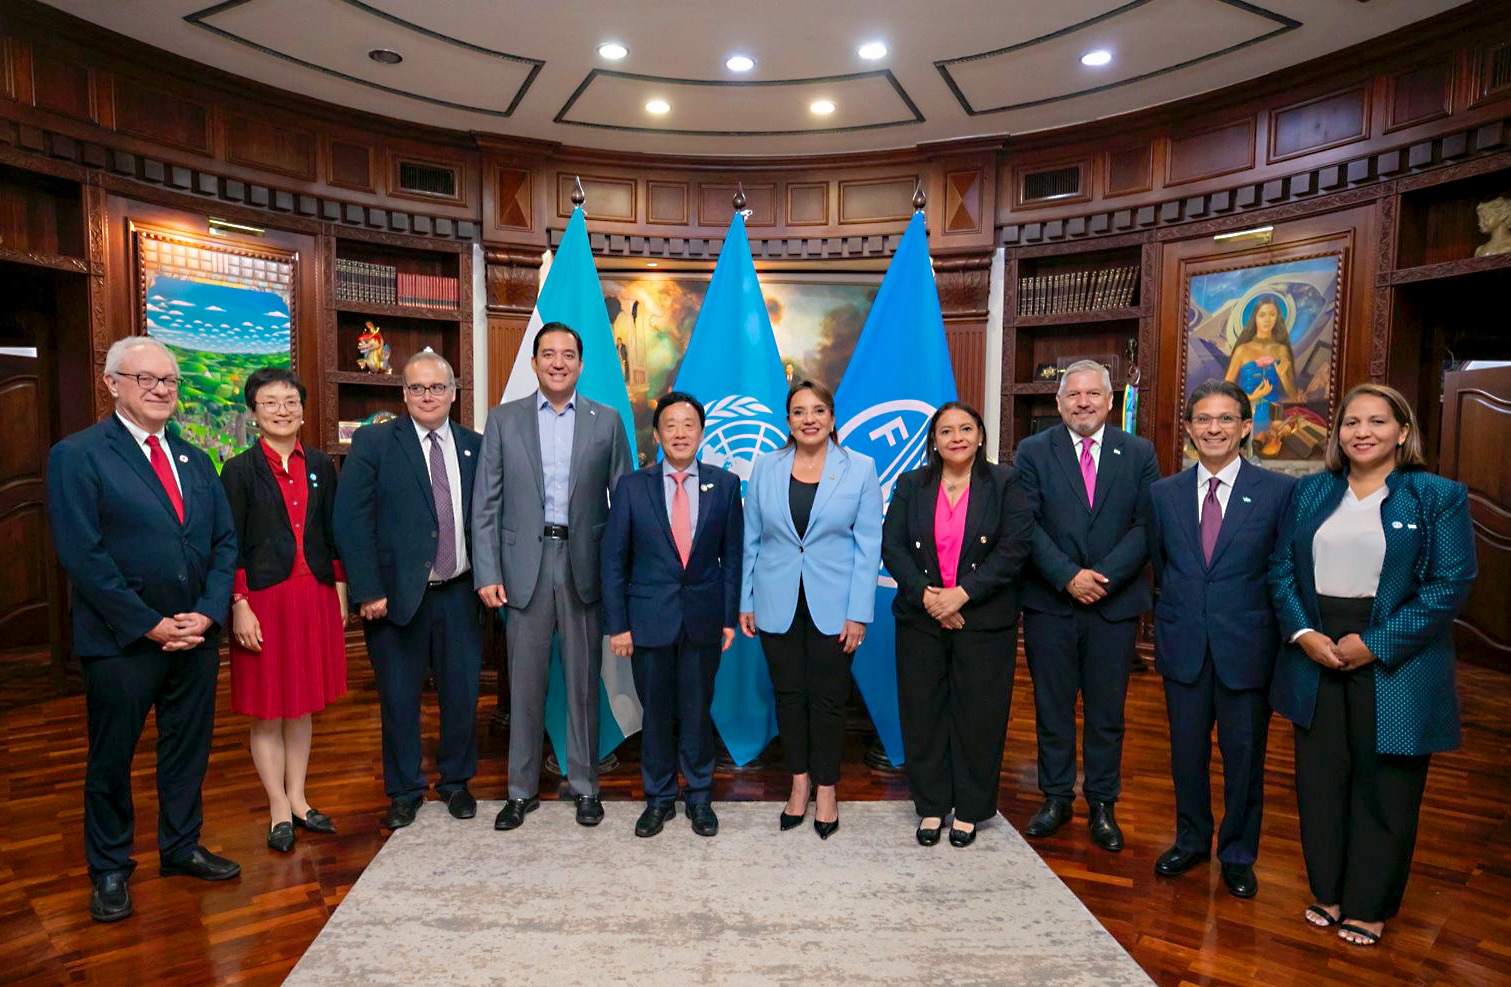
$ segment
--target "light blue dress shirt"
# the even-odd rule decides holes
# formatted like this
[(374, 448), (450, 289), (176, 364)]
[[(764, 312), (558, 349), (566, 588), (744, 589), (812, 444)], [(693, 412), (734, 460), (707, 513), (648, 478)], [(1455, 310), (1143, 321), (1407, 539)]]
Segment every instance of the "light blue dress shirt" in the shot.
[(537, 419), (541, 451), (544, 500), (544, 520), (545, 524), (566, 525), (568, 521), (569, 469), (575, 429), (575, 391), (561, 412), (557, 412), (546, 397), (538, 392)]
[[(688, 496), (689, 510), (690, 533), (695, 533), (697, 529), (699, 500), (699, 481), (698, 464), (695, 460), (688, 468), (688, 475), (682, 482)], [(671, 474), (678, 471), (669, 462), (663, 459), (663, 480), (668, 520), (672, 520), (676, 483)]]

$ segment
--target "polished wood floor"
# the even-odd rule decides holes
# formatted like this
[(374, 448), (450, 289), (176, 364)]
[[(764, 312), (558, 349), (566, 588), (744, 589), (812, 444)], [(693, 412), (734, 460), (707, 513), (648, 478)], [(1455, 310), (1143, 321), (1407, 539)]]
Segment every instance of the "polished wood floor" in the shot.
[[(369, 665), (357, 657), (351, 663), (351, 692), (318, 718), (310, 798), (338, 822), (338, 837), (305, 837), (291, 856), (265, 850), (264, 797), (246, 751), (247, 720), (230, 713), (224, 669), (214, 747), (205, 792), (205, 843), (243, 864), (241, 879), (218, 885), (157, 877), (151, 727), (136, 761), (138, 871), (131, 884), (137, 915), (107, 927), (91, 922), (81, 837), (84, 736), (81, 697), (53, 699), (0, 714), (0, 982), (38, 984), (277, 984), (287, 973), (383, 843), (376, 821), (383, 806), (377, 704)], [(1119, 855), (1095, 850), (1085, 836), (1083, 803), (1074, 823), (1037, 847), (1050, 866), (1161, 985), (1505, 985), (1511, 977), (1511, 678), (1465, 667), (1461, 679), (1465, 727), (1464, 750), (1437, 758), (1430, 774), (1413, 876), (1402, 913), (1375, 950), (1356, 949), (1301, 923), (1307, 893), (1297, 834), (1289, 730), (1277, 721), (1272, 736), (1258, 899), (1244, 903), (1225, 894), (1215, 868), (1171, 881), (1153, 877), (1152, 861), (1173, 839), (1172, 799), (1162, 693), (1155, 673), (1135, 673), (1129, 697), (1124, 796), (1118, 811), (1130, 848)], [(1020, 664), (1003, 774), (1002, 811), (1019, 828), (1037, 807), (1030, 684)], [(841, 795), (843, 799), (905, 798), (903, 780), (864, 768), (860, 737), (852, 737)], [(503, 740), (486, 733), (494, 703), (486, 688), (479, 719), (483, 759), (473, 790), (482, 798), (501, 798), (506, 761)], [(784, 798), (787, 782), (775, 768), (719, 773), (717, 799)], [(623, 767), (605, 779), (609, 826), (632, 826), (639, 781), (631, 742)], [(404, 982), (427, 983), (443, 972), (408, 971)], [(426, 703), (427, 737), (435, 732), (434, 703)], [(964, 853), (946, 846), (917, 852)], [(501, 848), (520, 836), (498, 834)]]

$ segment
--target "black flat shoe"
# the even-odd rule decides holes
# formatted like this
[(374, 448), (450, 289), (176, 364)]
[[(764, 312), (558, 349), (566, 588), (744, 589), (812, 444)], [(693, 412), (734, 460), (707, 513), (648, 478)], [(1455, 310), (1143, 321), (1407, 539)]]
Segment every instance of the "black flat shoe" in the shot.
[(460, 820), (471, 819), (476, 815), (477, 801), (465, 786), (445, 794), (443, 797), (447, 805), (448, 811), (452, 817)]
[(293, 850), (295, 843), (295, 835), (293, 822), (279, 822), (270, 829), (266, 841), (269, 848), (281, 853), (288, 853)]
[(1042, 806), (1030, 820), (1024, 831), (1025, 836), (1038, 838), (1050, 836), (1073, 817), (1071, 802), (1055, 798), (1046, 798)]
[(292, 817), (292, 825), (297, 829), (303, 829), (311, 832), (325, 834), (336, 834), (336, 828), (331, 818), (311, 807), (302, 820), (297, 814)]
[(1196, 866), (1210, 860), (1210, 852), (1196, 852), (1184, 850), (1177, 846), (1172, 846), (1157, 859), (1154, 865), (1154, 871), (1158, 876), (1173, 877), (1182, 874)]
[(958, 848), (962, 848), (967, 847), (973, 843), (977, 834), (977, 829), (974, 828), (968, 831), (958, 829), (951, 826), (949, 834), (949, 841), (952, 846)]
[(943, 829), (943, 818), (940, 824), (931, 828), (920, 825), (916, 830), (915, 834), (917, 841), (921, 846), (930, 847), (936, 845), (940, 842)]
[(194, 877), (206, 881), (220, 881), (236, 877), (241, 871), (239, 864), (211, 852), (202, 846), (196, 846), (190, 853), (172, 861), (163, 861), (160, 865), (160, 875), (165, 876), (181, 875)]
[(389, 808), (380, 820), (380, 826), (387, 829), (394, 830), (405, 827), (412, 824), (423, 800), (422, 798), (415, 798), (410, 800), (396, 799), (391, 800)]
[(576, 823), (586, 827), (597, 826), (605, 816), (599, 796), (577, 796), (575, 800), (576, 804)]
[(1091, 806), (1089, 825), (1091, 839), (1098, 847), (1109, 852), (1120, 852), (1124, 847), (1123, 834), (1115, 819), (1113, 802), (1093, 802)]
[(696, 834), (703, 837), (712, 837), (718, 834), (718, 818), (710, 803), (700, 803), (688, 807), (688, 815), (690, 819), (691, 827)]
[(507, 801), (496, 817), (494, 825), (495, 830), (504, 831), (515, 829), (522, 825), (525, 815), (538, 809), (540, 805), (539, 795), (526, 798), (512, 798)]
[(124, 872), (116, 872), (103, 875), (94, 880), (90, 905), (90, 914), (95, 921), (107, 923), (125, 919), (132, 914), (133, 908), (128, 886), (128, 874)]
[(815, 830), (821, 839), (826, 840), (838, 830), (840, 821), (836, 818), (833, 822), (823, 822), (815, 819), (813, 825)]
[(653, 805), (647, 805), (635, 824), (634, 832), (637, 837), (650, 838), (662, 832), (665, 822), (676, 816), (675, 802), (659, 806)]

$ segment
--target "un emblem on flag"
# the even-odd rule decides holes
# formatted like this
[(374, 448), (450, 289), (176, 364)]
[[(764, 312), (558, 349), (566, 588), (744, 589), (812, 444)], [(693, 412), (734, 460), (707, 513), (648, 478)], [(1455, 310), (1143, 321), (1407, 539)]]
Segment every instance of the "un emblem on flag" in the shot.
[(853, 416), (839, 429), (838, 436), (841, 445), (870, 457), (875, 462), (881, 489), (884, 510), (889, 503), (896, 480), (902, 473), (923, 466), (927, 459), (927, 426), (937, 408), (927, 402), (914, 399), (902, 399), (876, 404)]
[(771, 422), (772, 410), (753, 397), (746, 395), (729, 395), (714, 402), (705, 409), (706, 429), (699, 455), (701, 461), (729, 470), (741, 479), (742, 497), (756, 458), (781, 446), (786, 441), (785, 433)]

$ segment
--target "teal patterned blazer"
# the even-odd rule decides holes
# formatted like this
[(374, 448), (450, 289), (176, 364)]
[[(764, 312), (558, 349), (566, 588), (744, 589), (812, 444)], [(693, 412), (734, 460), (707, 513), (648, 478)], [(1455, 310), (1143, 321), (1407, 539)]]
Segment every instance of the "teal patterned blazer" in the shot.
[[(1467, 598), (1477, 571), (1466, 486), (1423, 469), (1395, 469), (1386, 480), (1389, 491), (1380, 508), (1387, 550), (1368, 628), (1360, 637), (1377, 660), (1366, 668), (1376, 679), (1377, 751), (1383, 754), (1421, 755), (1453, 749), (1459, 745), (1460, 729), (1451, 625)], [(1319, 628), (1312, 541), (1318, 529), (1340, 504), (1348, 487), (1346, 472), (1324, 472), (1304, 478), (1296, 486), (1292, 513), (1283, 523), (1268, 570), (1271, 596), (1285, 643), (1303, 628)], [(1271, 703), (1278, 712), (1302, 728), (1311, 727), (1321, 669), (1298, 645), (1283, 643), (1271, 687)]]

